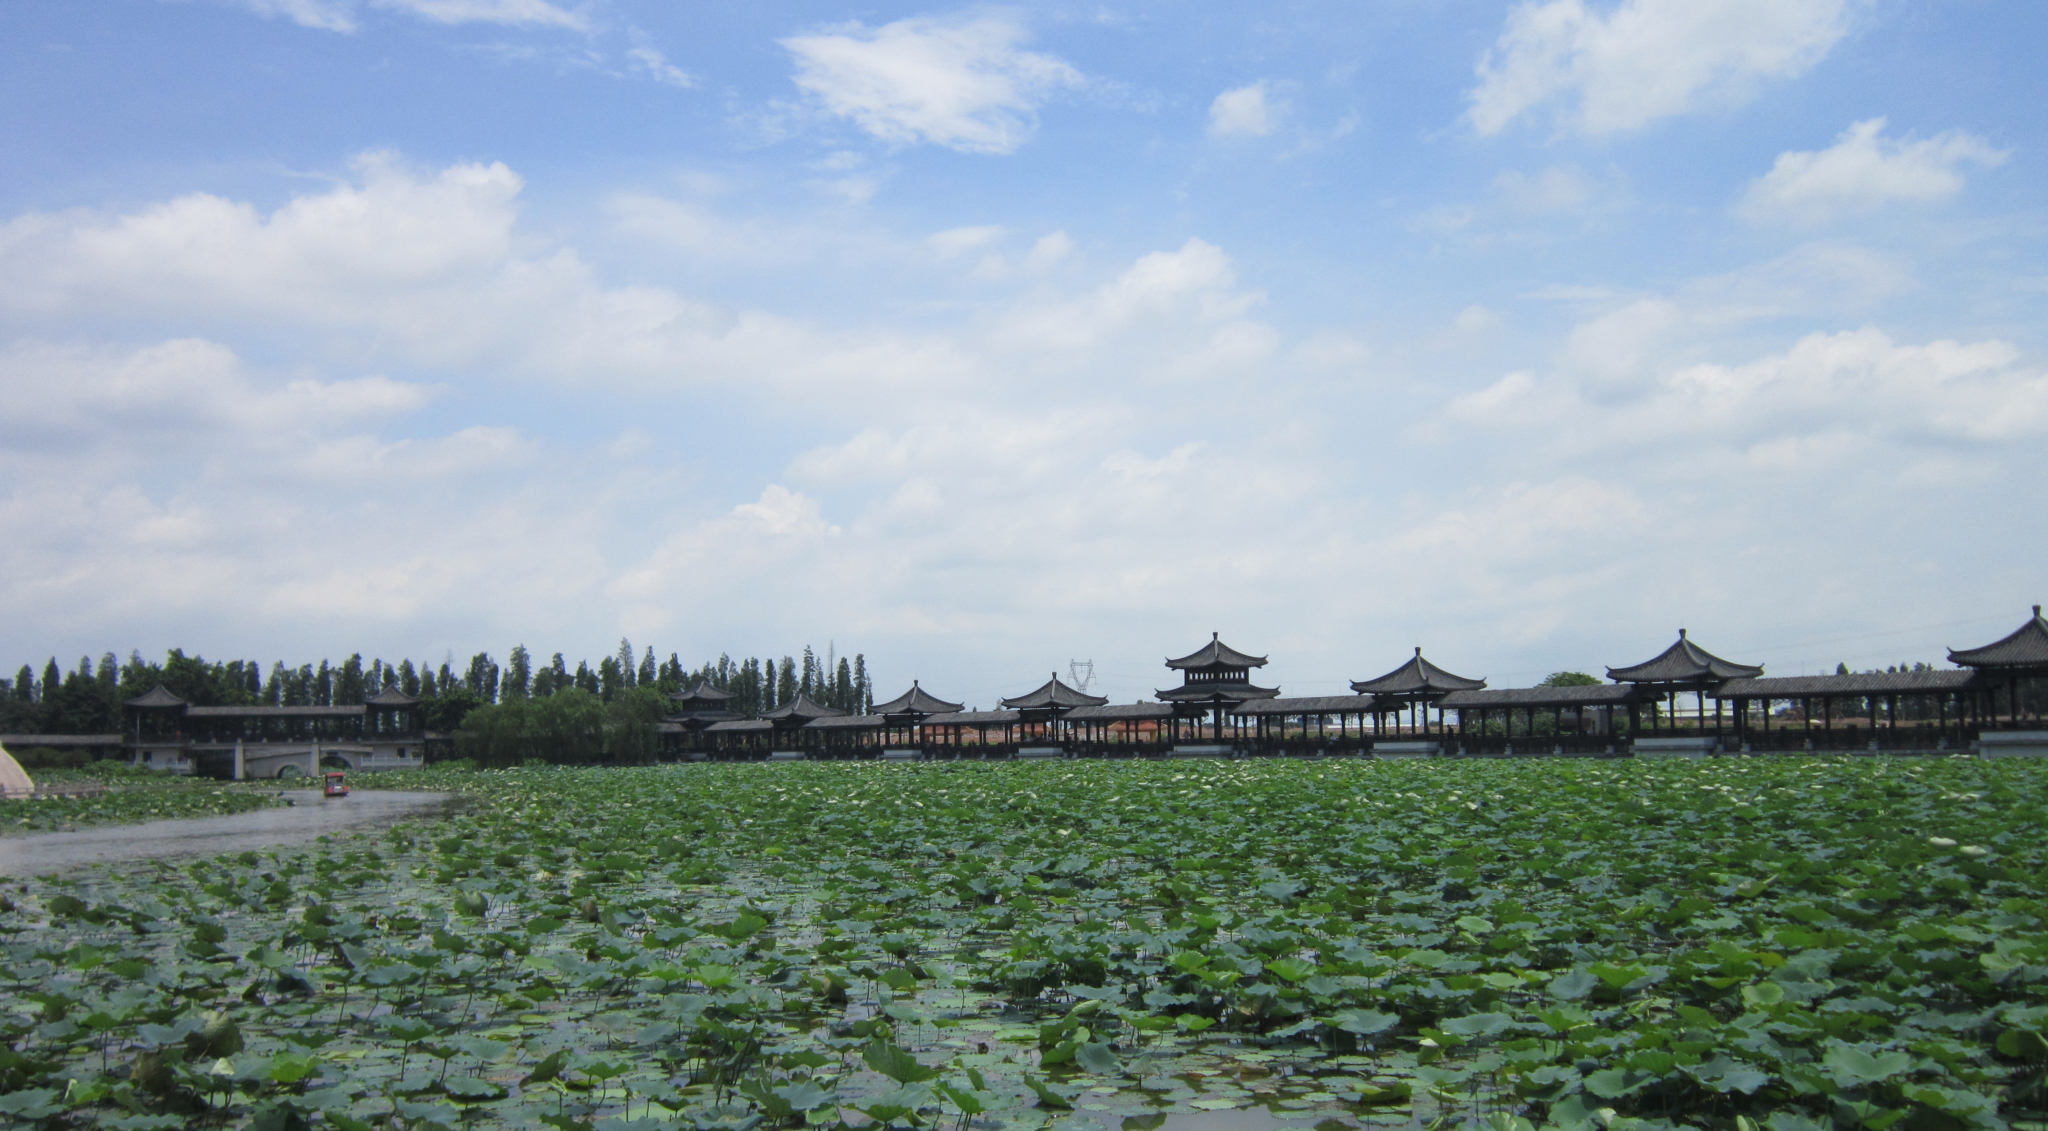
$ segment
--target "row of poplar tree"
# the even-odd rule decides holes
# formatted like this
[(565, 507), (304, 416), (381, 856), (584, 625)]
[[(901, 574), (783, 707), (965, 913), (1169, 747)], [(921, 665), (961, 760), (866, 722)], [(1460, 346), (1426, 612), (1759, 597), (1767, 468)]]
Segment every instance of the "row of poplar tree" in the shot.
[(651, 646), (637, 656), (632, 643), (622, 639), (617, 653), (592, 664), (580, 660), (572, 671), (559, 651), (542, 665), (523, 645), (512, 648), (503, 667), (488, 652), (475, 655), (465, 669), (403, 660), (395, 665), (354, 654), (337, 665), (325, 660), (292, 668), (279, 661), (265, 671), (258, 661), (209, 661), (174, 648), (161, 664), (146, 661), (136, 652), (123, 664), (109, 651), (96, 664), (86, 656), (68, 673), (52, 657), (39, 677), (26, 663), (12, 680), (0, 679), (0, 734), (113, 734), (125, 729), (123, 704), (160, 685), (195, 706), (352, 705), (392, 688), (423, 700), (429, 729), (452, 732), (473, 709), (506, 701), (542, 699), (577, 688), (608, 704), (639, 688), (657, 689), (666, 697), (702, 681), (734, 695), (732, 710), (754, 716), (802, 696), (848, 713), (866, 713), (874, 699), (863, 655), (840, 656), (829, 646), (823, 658), (807, 645), (799, 658), (733, 660), (727, 654), (690, 670), (675, 653), (659, 662)]

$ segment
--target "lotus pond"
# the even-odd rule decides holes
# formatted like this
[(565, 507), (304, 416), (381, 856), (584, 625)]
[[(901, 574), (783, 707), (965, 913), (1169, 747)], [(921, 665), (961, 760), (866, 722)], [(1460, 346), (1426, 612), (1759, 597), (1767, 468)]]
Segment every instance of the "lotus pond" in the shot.
[(1239, 1110), (1248, 1127), (1892, 1128), (2042, 1127), (2048, 1020), (2048, 766), (2027, 762), (1726, 759), (1703, 761), (1288, 761), (1127, 763), (768, 764), (408, 775), (416, 785), (473, 792), (461, 814), (291, 851), (127, 867), (11, 886), (1, 907), (0, 1120), (47, 1127), (639, 1128), (920, 1127), (935, 1131), (1168, 1128), (1172, 1113)]

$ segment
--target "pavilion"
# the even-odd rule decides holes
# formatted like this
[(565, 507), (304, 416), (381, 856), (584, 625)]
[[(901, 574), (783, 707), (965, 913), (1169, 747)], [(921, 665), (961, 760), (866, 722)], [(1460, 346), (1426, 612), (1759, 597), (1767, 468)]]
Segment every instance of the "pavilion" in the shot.
[[(2021, 694), (2021, 682), (2038, 680), (2048, 675), (2048, 621), (2042, 617), (2042, 606), (2034, 605), (2032, 618), (2007, 636), (1993, 643), (1976, 648), (1948, 651), (1951, 663), (1971, 669), (1987, 697), (1986, 716), (1995, 721), (1998, 716), (1997, 690), (1999, 682), (2005, 684), (2007, 717), (2015, 727), (2020, 725), (2026, 706)], [(2041, 718), (2038, 697), (2036, 697), (2032, 717), (2037, 723)]]
[(1437, 706), (1439, 734), (1444, 728), (1444, 698), (1454, 692), (1479, 690), (1486, 687), (1486, 680), (1459, 676), (1441, 669), (1423, 657), (1421, 648), (1417, 645), (1413, 656), (1402, 665), (1380, 677), (1350, 683), (1356, 693), (1373, 696), (1376, 717), (1375, 734), (1382, 729), (1380, 722), (1390, 708), (1397, 718), (1401, 709), (1406, 706), (1410, 713), (1410, 726), (1426, 736), (1429, 732), (1429, 707)]
[(914, 678), (912, 688), (896, 699), (870, 708), (870, 715), (882, 717), (884, 724), (882, 738), (885, 745), (889, 743), (891, 730), (902, 730), (906, 742), (921, 742), (924, 723), (934, 715), (949, 715), (963, 710), (963, 704), (942, 700), (922, 690), (920, 683)]
[(670, 717), (687, 731), (700, 731), (713, 723), (738, 719), (743, 717), (732, 708), (736, 693), (714, 688), (708, 679), (700, 678), (694, 686), (670, 697), (676, 708)]
[[(1669, 701), (1675, 712), (1676, 696), (1681, 691), (1693, 691), (1697, 697), (1699, 723), (1704, 728), (1704, 704), (1710, 693), (1730, 680), (1761, 677), (1764, 670), (1762, 666), (1741, 664), (1717, 657), (1690, 641), (1685, 628), (1679, 628), (1677, 641), (1653, 659), (1638, 664), (1606, 670), (1614, 682), (1631, 684), (1646, 695), (1652, 711), (1653, 734), (1661, 732), (1660, 704)], [(1715, 736), (1720, 736), (1722, 723), (1721, 700), (1716, 697)], [(1631, 734), (1639, 725), (1639, 713), (1636, 704), (1630, 706)]]
[(1024, 695), (1000, 700), (1000, 706), (1018, 712), (1019, 722), (1026, 725), (1036, 724), (1044, 738), (1051, 741), (1061, 717), (1078, 708), (1104, 706), (1109, 701), (1105, 697), (1089, 695), (1064, 684), (1054, 672), (1048, 683)]
[(1176, 719), (1195, 719), (1197, 734), (1204, 716), (1213, 719), (1212, 740), (1222, 742), (1223, 716), (1235, 711), (1248, 701), (1273, 699), (1279, 695), (1278, 689), (1258, 687), (1250, 683), (1250, 669), (1266, 665), (1268, 658), (1240, 652), (1220, 643), (1220, 634), (1212, 632), (1212, 640), (1194, 653), (1164, 662), (1168, 669), (1183, 672), (1182, 687), (1154, 692), (1157, 698), (1170, 705)]

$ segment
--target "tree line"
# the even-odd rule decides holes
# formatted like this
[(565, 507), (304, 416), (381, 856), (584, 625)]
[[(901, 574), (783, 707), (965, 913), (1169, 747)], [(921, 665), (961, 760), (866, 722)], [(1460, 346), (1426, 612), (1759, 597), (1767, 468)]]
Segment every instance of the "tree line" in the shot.
[(733, 694), (732, 710), (748, 716), (768, 711), (801, 695), (848, 713), (866, 713), (874, 699), (863, 655), (841, 656), (830, 646), (822, 658), (808, 645), (799, 657), (733, 659), (727, 654), (689, 669), (675, 653), (659, 662), (651, 646), (638, 654), (629, 640), (622, 639), (618, 651), (593, 665), (582, 659), (571, 669), (560, 651), (541, 664), (524, 645), (514, 646), (502, 667), (488, 652), (473, 655), (466, 668), (403, 659), (395, 665), (354, 654), (337, 664), (325, 659), (292, 667), (278, 660), (266, 670), (259, 661), (211, 661), (173, 648), (161, 663), (146, 661), (135, 651), (124, 664), (108, 651), (96, 663), (88, 656), (67, 672), (51, 657), (39, 675), (24, 663), (13, 679), (0, 679), (0, 734), (117, 734), (126, 728), (124, 704), (159, 685), (195, 706), (318, 706), (359, 704), (390, 687), (420, 700), (428, 730), (456, 733), (478, 709), (516, 703), (538, 703), (574, 690), (602, 709), (640, 693), (634, 715), (659, 717), (669, 711), (668, 697), (701, 681)]

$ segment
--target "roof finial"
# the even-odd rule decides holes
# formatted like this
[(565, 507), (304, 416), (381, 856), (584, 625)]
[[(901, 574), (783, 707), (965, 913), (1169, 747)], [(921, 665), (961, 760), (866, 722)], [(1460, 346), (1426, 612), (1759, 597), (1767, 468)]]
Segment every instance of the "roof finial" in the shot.
[(2033, 607), (2033, 614), (2038, 620), (2041, 616), (2042, 605), (2036, 603)]
[(1414, 651), (1416, 656), (1419, 658), (1421, 654), (1421, 649), (1419, 645), (1416, 645)]
[(1682, 627), (1678, 630), (1678, 634), (1681, 640), (1687, 639), (1687, 630)]
[[(1212, 630), (1212, 642), (1220, 641), (1220, 632)], [(2038, 605), (2036, 608), (2038, 613)]]

